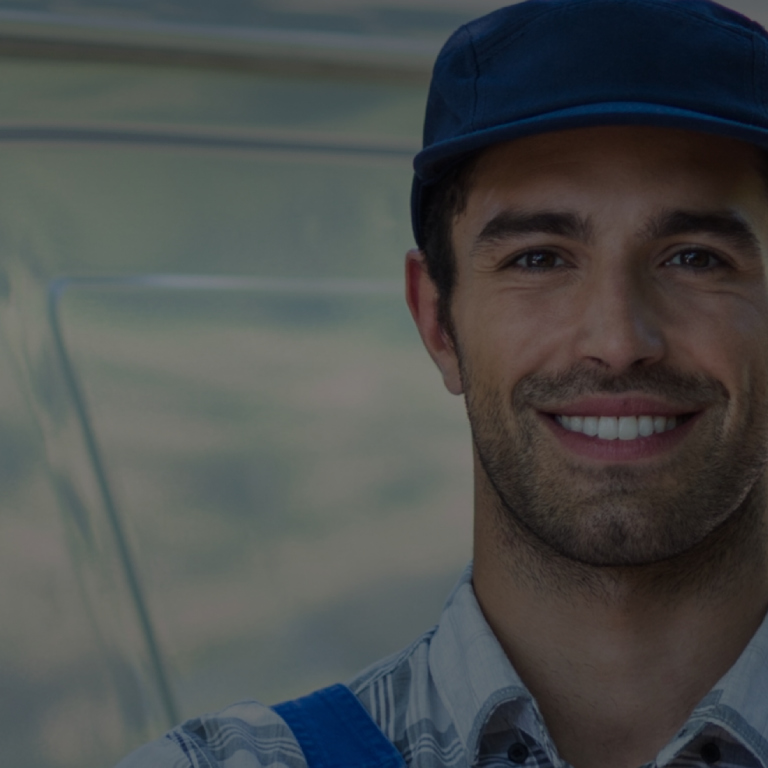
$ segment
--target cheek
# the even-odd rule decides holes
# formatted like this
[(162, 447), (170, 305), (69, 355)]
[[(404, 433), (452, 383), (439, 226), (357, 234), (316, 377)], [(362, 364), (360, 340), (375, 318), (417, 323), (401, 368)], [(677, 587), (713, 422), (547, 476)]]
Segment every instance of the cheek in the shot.
[(521, 378), (531, 373), (566, 366), (573, 361), (569, 357), (573, 324), (566, 303), (559, 299), (529, 292), (500, 290), (491, 294), (478, 291), (475, 297), (468, 292), (454, 299), (453, 318), (465, 358), (475, 374), (483, 372), (503, 379), (503, 385), (508, 388)]
[(679, 365), (701, 371), (720, 380), (731, 395), (733, 404), (737, 405), (740, 400), (753, 398), (765, 392), (768, 385), (768, 297), (757, 291), (752, 295), (716, 295), (698, 303), (695, 307), (682, 300), (676, 305), (667, 334), (671, 358)]

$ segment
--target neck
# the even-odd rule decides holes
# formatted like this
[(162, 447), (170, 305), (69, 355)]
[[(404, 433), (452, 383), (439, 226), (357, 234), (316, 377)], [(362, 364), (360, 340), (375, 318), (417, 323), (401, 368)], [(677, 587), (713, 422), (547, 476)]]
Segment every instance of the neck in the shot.
[(480, 481), (476, 501), (474, 586), (484, 614), (524, 683), (534, 696), (561, 756), (577, 768), (609, 765), (618, 768), (632, 768), (652, 760), (685, 722), (693, 709), (737, 659), (761, 623), (768, 606), (768, 572), (764, 565), (767, 548), (765, 526), (766, 495), (762, 484), (751, 493), (737, 511), (692, 552), (662, 563), (620, 568), (596, 568), (569, 561), (548, 550), (500, 509), (496, 497)]

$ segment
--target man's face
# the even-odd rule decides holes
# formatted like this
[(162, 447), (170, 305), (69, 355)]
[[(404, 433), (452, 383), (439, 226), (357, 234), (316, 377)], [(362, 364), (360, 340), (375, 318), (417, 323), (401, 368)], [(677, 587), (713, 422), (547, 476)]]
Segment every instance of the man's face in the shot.
[(622, 127), (588, 129), (543, 135), (496, 146), (482, 155), (472, 178), (466, 211), (456, 220), (453, 234), (458, 277), (451, 307), (456, 346), (439, 360), (450, 389), (465, 392), (479, 470), (485, 473), (497, 507), (545, 545), (568, 558), (593, 565), (636, 565), (664, 560), (692, 549), (739, 509), (764, 474), (768, 440), (768, 297), (764, 263), (768, 248), (768, 200), (757, 150), (735, 141), (672, 129)]

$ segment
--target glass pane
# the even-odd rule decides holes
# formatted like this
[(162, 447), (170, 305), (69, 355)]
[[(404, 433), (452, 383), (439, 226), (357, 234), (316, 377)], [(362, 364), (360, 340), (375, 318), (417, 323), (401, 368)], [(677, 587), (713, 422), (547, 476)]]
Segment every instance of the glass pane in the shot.
[(62, 300), (61, 315), (66, 338), (93, 415), (101, 448), (122, 512), (131, 529), (151, 609), (170, 662), (183, 715), (191, 715), (248, 697), (275, 701), (351, 675), (383, 654), (395, 651), (433, 624), (451, 585), (470, 556), (470, 443), (461, 401), (448, 395), (421, 345), (398, 289), (387, 282), (149, 279), (140, 287), (71, 283)]
[[(113, 560), (112, 551), (86, 505), (78, 500), (77, 479), (59, 475), (48, 460), (54, 447), (45, 437), (30, 401), (34, 394), (19, 373), (9, 341), (8, 294), (4, 295), (0, 315), (3, 335), (0, 339), (0, 618), (0, 710), (4, 722), (0, 732), (0, 749), (4, 764), (34, 768), (103, 768), (156, 731), (166, 720), (154, 718), (151, 690), (146, 689), (134, 651), (137, 638), (125, 618), (127, 606), (120, 572), (103, 565), (102, 558)], [(67, 441), (68, 452), (78, 454), (77, 441)], [(93, 574), (98, 573), (95, 591)], [(52, 384), (56, 376), (45, 377)]]
[(196, 67), (150, 66), (145, 64), (13, 58), (0, 59), (0, 97), (3, 103), (3, 130), (16, 129), (30, 124), (63, 130), (77, 127), (95, 129), (147, 130), (151, 128), (168, 130), (183, 129), (190, 133), (222, 128), (228, 136), (253, 135), (298, 135), (306, 138), (308, 132), (322, 136), (341, 136), (350, 141), (388, 138), (407, 142), (408, 151), (418, 149), (427, 90), (426, 82), (392, 84), (377, 79), (273, 76), (256, 72)]
[[(417, 337), (401, 299), (402, 254), (412, 243), (408, 219), (410, 157), (418, 142), (425, 83), (274, 77), (251, 72), (11, 58), (0, 62), (5, 121), (0, 128), (0, 295), (9, 281), (11, 301), (0, 298), (0, 328), (18, 372), (14, 401), (0, 409), (0, 421), (21, 463), (34, 436), (34, 470), (18, 469), (18, 497), (8, 499), (4, 522), (6, 597), (0, 603), (6, 656), (8, 707), (31, 715), (0, 740), (6, 754), (34, 767), (107, 765), (175, 720), (254, 695), (269, 702), (342, 677), (409, 640), (435, 620), (448, 588), (469, 556), (469, 446), (460, 403), (446, 394)], [(161, 673), (166, 656), (179, 711), (164, 697)], [(156, 648), (142, 623), (142, 591), (160, 643)], [(67, 347), (56, 346), (56, 328), (63, 329)], [(66, 362), (74, 364), (75, 382), (66, 377)], [(150, 282), (122, 277), (144, 273)], [(85, 396), (78, 410), (78, 379)], [(31, 403), (26, 416), (16, 399)], [(90, 426), (98, 443), (88, 448)]]
[(408, 223), (409, 166), (406, 160), (349, 157), (330, 152), (314, 154), (140, 148), (132, 147), (42, 147), (20, 150), (2, 149), (3, 182), (0, 186), (0, 244), (52, 277), (68, 274), (114, 274), (138, 272), (257, 274), (275, 276), (340, 276), (401, 278), (404, 253), (412, 241)]

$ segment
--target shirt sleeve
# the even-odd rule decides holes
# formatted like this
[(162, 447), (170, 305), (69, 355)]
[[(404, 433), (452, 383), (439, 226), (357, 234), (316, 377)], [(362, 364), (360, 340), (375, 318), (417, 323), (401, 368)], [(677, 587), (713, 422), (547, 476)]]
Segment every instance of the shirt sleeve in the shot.
[(272, 709), (257, 702), (242, 702), (218, 713), (206, 715), (186, 722), (170, 731), (163, 737), (140, 748), (121, 761), (115, 768), (214, 768), (308, 768), (303, 753), (289, 727)]
[(119, 762), (115, 768), (191, 768), (192, 764), (189, 758), (184, 753), (178, 744), (166, 737), (162, 737), (137, 749)]

